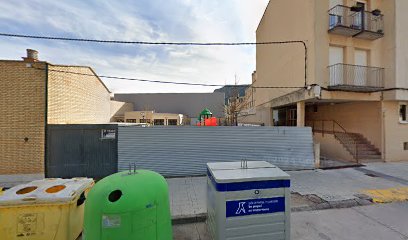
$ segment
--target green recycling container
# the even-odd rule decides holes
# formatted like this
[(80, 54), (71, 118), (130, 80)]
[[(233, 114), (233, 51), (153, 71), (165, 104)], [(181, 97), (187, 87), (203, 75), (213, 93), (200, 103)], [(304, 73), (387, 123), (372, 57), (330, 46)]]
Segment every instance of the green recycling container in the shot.
[(159, 174), (155, 172), (146, 170), (136, 170), (138, 171), (121, 172), (109, 176), (96, 183), (87, 196), (85, 207), (83, 240), (168, 240), (172, 239), (172, 234), (171, 217), (169, 203), (168, 185), (165, 179)]

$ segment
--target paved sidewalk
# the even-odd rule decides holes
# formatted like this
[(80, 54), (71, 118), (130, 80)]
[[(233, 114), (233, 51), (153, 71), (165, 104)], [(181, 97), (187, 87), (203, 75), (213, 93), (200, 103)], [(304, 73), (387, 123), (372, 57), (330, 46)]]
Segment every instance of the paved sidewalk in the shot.
[[(292, 210), (296, 211), (358, 206), (359, 205), (366, 205), (368, 201), (363, 199), (367, 190), (390, 189), (404, 187), (408, 186), (404, 181), (408, 178), (408, 163), (374, 163), (361, 168), (353, 168), (326, 170), (317, 170), (299, 171), (287, 172), (291, 175), (292, 205)], [(206, 209), (206, 177), (191, 177), (187, 178), (176, 178), (168, 179), (171, 201), (171, 210), (173, 219), (184, 219), (197, 217), (201, 219), (205, 219)]]
[[(326, 201), (340, 201), (358, 198), (356, 195), (361, 194), (366, 190), (375, 189), (384, 189), (407, 186), (400, 182), (373, 175), (372, 174), (368, 175), (358, 168), (345, 168), (347, 169), (325, 170), (304, 171), (290, 172), (292, 183), (292, 192), (296, 192), (302, 195), (308, 195), (312, 194), (317, 196)], [(408, 163), (407, 166), (407, 172), (408, 170)], [(362, 169), (366, 169), (363, 166)]]
[[(342, 209), (334, 209), (314, 211), (298, 212), (292, 213), (291, 218), (291, 239), (296, 240), (360, 240), (364, 239), (377, 240), (391, 239), (394, 240), (404, 240), (408, 239), (408, 202), (398, 203), (375, 205)], [(173, 226), (173, 234), (175, 240), (208, 240), (210, 239), (204, 222), (200, 222)]]
[(189, 177), (185, 178), (173, 178), (167, 179), (169, 187), (170, 197), (170, 201), (171, 211), (173, 219), (188, 218), (192, 218), (206, 214), (206, 177)]

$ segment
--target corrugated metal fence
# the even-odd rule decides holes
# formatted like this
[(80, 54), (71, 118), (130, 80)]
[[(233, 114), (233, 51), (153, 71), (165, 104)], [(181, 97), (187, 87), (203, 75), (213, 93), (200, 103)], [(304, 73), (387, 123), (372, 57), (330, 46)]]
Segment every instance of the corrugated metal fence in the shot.
[(313, 141), (311, 128), (283, 127), (152, 127), (118, 126), (118, 170), (127, 170), (130, 163), (136, 163), (137, 167), (156, 171), (166, 176), (189, 176), (206, 174), (206, 162), (252, 160), (262, 160), (270, 162), (285, 170), (314, 169)]

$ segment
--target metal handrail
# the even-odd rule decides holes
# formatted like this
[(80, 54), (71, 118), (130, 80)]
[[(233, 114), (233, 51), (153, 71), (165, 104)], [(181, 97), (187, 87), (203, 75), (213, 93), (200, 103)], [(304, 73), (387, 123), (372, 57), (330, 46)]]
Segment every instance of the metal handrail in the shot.
[(337, 125), (344, 133), (348, 133), (346, 129), (342, 126), (335, 120), (322, 120), (318, 119), (320, 120), (308, 120), (305, 122), (313, 122), (313, 123), (311, 127), (313, 126), (312, 130), (315, 130), (314, 126), (315, 126), (314, 122), (322, 122), (322, 126), (324, 127), (324, 122), (330, 122), (334, 123), (332, 125), (331, 131), (325, 131), (323, 127), (322, 129), (323, 133), (325, 132), (329, 132), (333, 133), (337, 132), (335, 130), (335, 125)]
[(335, 63), (337, 64), (329, 65), (328, 68), (338, 65), (341, 65), (355, 67), (364, 67), (369, 68), (380, 69), (384, 69), (386, 68), (378, 67), (371, 66), (361, 65), (355, 64), (339, 63)]
[(329, 70), (329, 86), (356, 86), (361, 87), (380, 88), (384, 88), (384, 68), (367, 66), (338, 63), (327, 67)]
[(383, 33), (384, 29), (384, 25), (383, 14), (375, 15), (369, 11), (365, 11), (357, 12), (351, 11), (351, 7), (346, 6), (342, 5), (337, 5), (328, 10), (328, 15), (335, 17), (335, 18), (329, 20), (330, 28), (333, 28), (339, 25), (357, 29), (364, 31)]
[[(315, 128), (316, 122), (321, 122), (322, 126), (322, 136), (324, 136), (325, 132), (332, 133), (338, 141), (339, 141), (344, 145), (342, 146), (347, 146), (350, 144), (347, 142), (343, 141), (343, 139), (337, 135), (336, 136), (337, 131), (335, 131), (336, 127), (336, 126), (340, 128), (342, 133), (349, 134), (345, 128), (335, 120), (307, 120), (306, 122), (306, 126), (308, 126), (307, 123), (311, 121), (312, 125), (309, 127), (312, 127), (312, 132), (315, 133)], [(350, 139), (352, 143), (354, 146), (353, 152), (351, 149), (348, 149), (357, 162), (358, 163), (359, 163), (358, 150), (358, 145), (356, 140), (352, 138)], [(333, 124), (329, 124), (332, 126), (331, 131), (325, 131), (325, 122), (330, 122)]]

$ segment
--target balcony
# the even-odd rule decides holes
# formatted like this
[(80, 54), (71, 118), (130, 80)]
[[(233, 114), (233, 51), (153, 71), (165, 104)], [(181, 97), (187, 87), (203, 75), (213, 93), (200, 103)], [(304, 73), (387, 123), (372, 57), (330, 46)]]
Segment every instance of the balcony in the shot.
[(371, 92), (380, 90), (384, 88), (384, 68), (373, 67), (363, 66), (344, 64), (336, 64), (329, 67), (329, 89), (340, 90), (346, 90), (360, 92)]
[(375, 40), (384, 37), (384, 29), (383, 14), (375, 14), (371, 12), (365, 11), (361, 11), (357, 12), (352, 10), (352, 8), (340, 5), (338, 5), (329, 10), (329, 33), (362, 39)]

